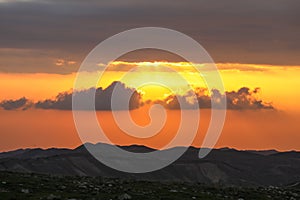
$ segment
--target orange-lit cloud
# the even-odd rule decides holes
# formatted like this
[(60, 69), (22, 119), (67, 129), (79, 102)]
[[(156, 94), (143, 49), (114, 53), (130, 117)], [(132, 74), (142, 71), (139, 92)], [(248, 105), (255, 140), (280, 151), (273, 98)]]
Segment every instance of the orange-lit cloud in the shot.
[(76, 64), (76, 61), (71, 60), (57, 59), (55, 63), (53, 63), (57, 66), (61, 67), (66, 66), (70, 66)]
[[(173, 70), (183, 72), (199, 72), (203, 71), (216, 70), (211, 66), (216, 65), (218, 68), (218, 70), (225, 71), (255, 71), (260, 72), (277, 70), (292, 69), (299, 69), (300, 66), (285, 65), (281, 65), (275, 66), (277, 65), (255, 64), (231, 63), (218, 63), (214, 64), (206, 63), (196, 63), (186, 62), (180, 61), (182, 62), (158, 61), (147, 61), (135, 62), (123, 61), (119, 60), (111, 62), (107, 65), (109, 67), (105, 70), (118, 71), (125, 71), (127, 72), (135, 68), (136, 68), (136, 71), (146, 71), (175, 72)], [(106, 64), (100, 63), (99, 62), (99, 66), (106, 67)], [(169, 68), (173, 69), (172, 71)]]

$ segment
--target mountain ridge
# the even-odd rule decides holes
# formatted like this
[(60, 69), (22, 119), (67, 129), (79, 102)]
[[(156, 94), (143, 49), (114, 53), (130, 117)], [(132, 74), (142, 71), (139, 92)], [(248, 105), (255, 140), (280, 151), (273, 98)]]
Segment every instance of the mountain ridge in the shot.
[[(266, 151), (243, 151), (227, 148), (213, 149), (208, 156), (202, 159), (198, 159), (198, 154), (199, 148), (189, 147), (183, 156), (169, 166), (165, 168), (151, 173), (135, 174), (126, 173), (117, 171), (106, 166), (91, 156), (85, 146), (81, 145), (73, 149), (58, 148), (42, 149), (38, 148), (32, 149), (21, 149), (14, 151), (0, 153), (0, 171), (9, 171), (46, 174), (61, 175), (90, 176), (97, 176), (117, 178), (125, 178), (142, 180), (186, 182), (194, 182), (214, 184), (235, 185), (273, 185), (277, 186), (300, 182), (300, 152), (293, 151), (285, 152), (280, 152), (272, 150)], [(121, 146), (123, 150), (139, 153), (151, 152), (155, 149), (139, 145), (132, 145), (130, 146)], [(107, 144), (97, 143), (87, 145), (109, 145)], [(105, 153), (109, 154), (109, 151)]]

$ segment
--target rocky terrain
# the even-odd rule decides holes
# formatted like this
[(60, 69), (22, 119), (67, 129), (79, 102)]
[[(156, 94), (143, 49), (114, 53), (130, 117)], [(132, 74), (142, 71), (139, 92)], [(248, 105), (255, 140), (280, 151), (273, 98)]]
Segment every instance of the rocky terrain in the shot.
[(191, 200), (195, 199), (204, 200), (220, 200), (222, 199), (235, 200), (295, 200), (300, 199), (300, 184), (298, 183), (283, 187), (276, 187), (272, 186), (264, 187), (246, 187), (234, 186), (228, 187), (217, 185), (211, 185), (195, 183), (171, 182), (137, 181), (138, 180), (115, 178), (85, 177), (81, 176), (60, 176), (33, 174), (29, 173), (5, 172), (0, 172), (0, 200), (7, 200), (18, 199), (23, 200), (30, 199), (61, 200), (81, 200), (85, 199), (90, 200), (123, 200), (127, 199), (146, 200)]

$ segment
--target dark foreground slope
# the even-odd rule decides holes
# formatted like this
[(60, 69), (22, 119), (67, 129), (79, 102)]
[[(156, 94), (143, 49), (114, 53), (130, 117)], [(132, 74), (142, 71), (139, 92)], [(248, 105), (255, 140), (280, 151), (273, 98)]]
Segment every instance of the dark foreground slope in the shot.
[[(191, 148), (178, 160), (169, 166), (156, 172), (141, 174), (131, 174), (119, 172), (108, 167), (99, 162), (89, 154), (85, 148), (82, 146), (73, 150), (65, 149), (49, 149), (45, 150), (39, 149), (32, 149), (20, 150), (0, 154), (0, 171), (10, 171), (49, 174), (55, 175), (82, 176), (94, 176), (131, 179), (139, 180), (156, 181), (187, 182), (224, 185), (263, 186), (283, 186), (295, 183), (300, 182), (300, 153), (296, 152), (286, 152), (282, 153), (274, 152), (270, 153), (239, 151), (232, 149), (214, 149), (204, 160), (197, 157), (199, 149)], [(128, 151), (141, 152), (146, 152), (152, 150), (145, 147), (139, 146), (122, 147)], [(120, 159), (115, 157), (111, 159)]]
[(161, 182), (139, 181), (126, 179), (106, 178), (94, 177), (64, 176), (42, 175), (26, 173), (6, 172), (0, 172), (0, 200), (10, 199), (25, 200), (29, 199), (50, 200), (77, 200), (81, 199), (96, 200), (101, 199), (122, 200), (126, 199), (149, 200), (156, 200), (160, 199), (169, 200), (191, 200), (195, 199), (204, 200), (221, 200), (223, 199), (232, 200), (296, 200), (300, 198), (300, 184), (295, 184), (290, 186), (280, 187), (245, 187), (231, 186), (233, 187), (212, 186), (194, 183), (166, 182)]

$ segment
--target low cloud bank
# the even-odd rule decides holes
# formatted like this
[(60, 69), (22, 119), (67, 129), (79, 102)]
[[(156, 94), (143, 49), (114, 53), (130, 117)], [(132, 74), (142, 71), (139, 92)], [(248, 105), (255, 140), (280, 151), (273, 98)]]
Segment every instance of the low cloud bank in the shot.
[(180, 96), (176, 95), (169, 95), (166, 99), (162, 100), (154, 101), (154, 103), (158, 103), (169, 109), (189, 109), (204, 108), (202, 109), (208, 108), (212, 108), (212, 101), (215, 109), (219, 109), (224, 108), (224, 104), (227, 103), (226, 108), (232, 110), (249, 110), (270, 109), (274, 109), (271, 103), (267, 103), (260, 99), (258, 97), (259, 88), (252, 89), (245, 87), (243, 87), (236, 91), (225, 92), (225, 94), (221, 94), (217, 89), (213, 89), (210, 96), (206, 88), (197, 88), (193, 91), (190, 91), (185, 94)]
[[(81, 96), (83, 100), (85, 96), (87, 97), (94, 93), (95, 95), (95, 110), (112, 110), (111, 104), (112, 100), (113, 90), (117, 90), (116, 98), (118, 98), (117, 101), (118, 104), (113, 109), (120, 110), (130, 110), (139, 108), (142, 105), (141, 94), (136, 91), (135, 89), (126, 87), (123, 83), (116, 81), (111, 84), (111, 85), (104, 89), (102, 87), (96, 88), (91, 88), (87, 90), (80, 91), (75, 93), (75, 95)], [(36, 108), (47, 109), (70, 110), (72, 110), (72, 98), (73, 92), (68, 93), (66, 92), (58, 94), (54, 100), (49, 99), (42, 101), (37, 102), (35, 105)], [(86, 110), (90, 109), (89, 106), (83, 104), (79, 106), (79, 109)], [(129, 99), (129, 107), (127, 101), (125, 100)]]
[(0, 103), (0, 108), (3, 108), (5, 110), (26, 110), (31, 107), (33, 106), (33, 102), (32, 102), (26, 98), (24, 97), (21, 98), (16, 100), (5, 100), (1, 102)]
[[(218, 90), (214, 89), (210, 92), (204, 88), (197, 88), (192, 91), (187, 92), (185, 95), (171, 95), (162, 100), (151, 101), (146, 103), (157, 103), (162, 105), (167, 109), (198, 109), (196, 108), (208, 109), (212, 108), (212, 101), (215, 109), (223, 109), (226, 102), (227, 109), (234, 110), (251, 110), (270, 109), (274, 109), (271, 103), (267, 103), (260, 99), (258, 94), (260, 89), (256, 88), (252, 90), (247, 87), (243, 87), (236, 91), (225, 92), (225, 94), (221, 94)], [(98, 88), (91, 88), (86, 90), (78, 91), (73, 94), (83, 98), (95, 93), (95, 110), (112, 110), (111, 102), (112, 102), (113, 91), (117, 90), (114, 101), (117, 105), (112, 109), (117, 110), (131, 110), (136, 109), (144, 105), (142, 99), (142, 95), (136, 89), (127, 87), (125, 84), (115, 80), (111, 85), (104, 89), (102, 87)], [(24, 97), (17, 100), (5, 100), (0, 103), (0, 108), (7, 110), (26, 110), (30, 108), (45, 109), (68, 110), (72, 110), (72, 100), (73, 92), (63, 92), (65, 93), (60, 93), (53, 99), (48, 99), (34, 103), (26, 98)], [(84, 102), (77, 108), (83, 110), (89, 110), (90, 108), (84, 104)], [(127, 104), (129, 99), (129, 105)]]

